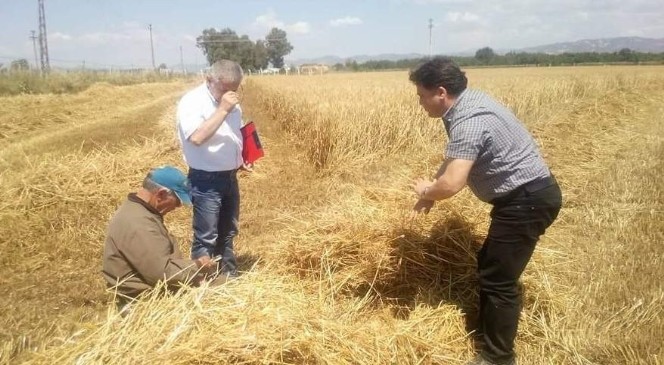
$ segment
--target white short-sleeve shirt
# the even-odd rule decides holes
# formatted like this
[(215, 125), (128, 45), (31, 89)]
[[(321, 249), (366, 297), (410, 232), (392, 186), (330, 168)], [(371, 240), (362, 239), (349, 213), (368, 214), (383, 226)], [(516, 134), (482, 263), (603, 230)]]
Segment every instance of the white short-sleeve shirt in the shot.
[(185, 94), (178, 103), (177, 110), (177, 132), (183, 151), (183, 157), (188, 166), (195, 169), (213, 172), (238, 169), (242, 164), (242, 138), (240, 129), (243, 125), (241, 108), (238, 104), (226, 117), (224, 121), (215, 133), (204, 143), (198, 146), (189, 141), (189, 137), (195, 132), (200, 125), (216, 111), (218, 104), (208, 89), (206, 82)]

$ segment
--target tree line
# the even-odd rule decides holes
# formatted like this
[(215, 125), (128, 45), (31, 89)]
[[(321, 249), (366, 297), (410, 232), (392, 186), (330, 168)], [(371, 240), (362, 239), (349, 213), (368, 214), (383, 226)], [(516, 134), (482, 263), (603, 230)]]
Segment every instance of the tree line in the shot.
[[(450, 56), (460, 67), (475, 66), (517, 66), (536, 65), (555, 66), (600, 63), (629, 63), (633, 64), (646, 63), (664, 63), (664, 53), (650, 53), (638, 52), (625, 48), (617, 52), (608, 52), (604, 53), (590, 52), (551, 54), (542, 53), (510, 52), (504, 55), (498, 55), (489, 47), (478, 49), (474, 56)], [(411, 69), (428, 58), (422, 58), (404, 59), (395, 61), (385, 60), (372, 60), (360, 63), (350, 59), (343, 63), (337, 63), (332, 68), (338, 71), (344, 70), (353, 71), (366, 71), (392, 69)]]

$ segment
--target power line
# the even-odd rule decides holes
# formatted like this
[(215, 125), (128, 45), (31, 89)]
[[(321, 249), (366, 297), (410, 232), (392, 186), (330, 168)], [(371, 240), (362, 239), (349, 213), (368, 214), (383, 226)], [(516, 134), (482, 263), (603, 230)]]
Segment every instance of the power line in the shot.
[(152, 68), (155, 69), (156, 69), (155, 63), (154, 52), (153, 42), (152, 33), (152, 26), (150, 23), (148, 27), (149, 28), (150, 36), (151, 55), (152, 61)]
[(35, 68), (36, 70), (39, 66), (38, 58), (37, 54), (36, 41), (38, 37), (36, 36), (35, 35), (35, 31), (33, 30), (31, 30), (31, 36), (29, 37), (32, 41), (33, 45), (34, 56), (35, 60)]
[(180, 58), (181, 68), (184, 75), (186, 73), (184, 64), (183, 59), (183, 50), (182, 46), (179, 47), (180, 53)]
[(429, 18), (429, 57), (430, 59), (432, 56), (432, 37), (433, 19), (431, 18)]
[[(243, 43), (248, 42), (253, 43), (255, 42), (249, 39), (238, 39), (236, 40), (201, 40), (196, 42), (199, 43)], [(288, 39), (286, 38), (270, 38), (268, 39), (260, 39), (258, 40), (273, 41), (284, 41)]]
[(47, 73), (50, 68), (49, 56), (48, 52), (47, 37), (45, 17), (44, 3), (43, 0), (38, 0), (39, 14), (39, 39), (40, 47), (41, 63), (41, 67), (42, 73)]

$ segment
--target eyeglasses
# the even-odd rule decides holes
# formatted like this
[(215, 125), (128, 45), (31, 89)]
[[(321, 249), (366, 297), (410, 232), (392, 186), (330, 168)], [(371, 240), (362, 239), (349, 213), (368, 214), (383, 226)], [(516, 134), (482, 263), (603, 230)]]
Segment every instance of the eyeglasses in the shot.
[(164, 187), (162, 187), (163, 189), (167, 191), (168, 194), (176, 198), (180, 204), (182, 203), (178, 195), (172, 190), (168, 188)]

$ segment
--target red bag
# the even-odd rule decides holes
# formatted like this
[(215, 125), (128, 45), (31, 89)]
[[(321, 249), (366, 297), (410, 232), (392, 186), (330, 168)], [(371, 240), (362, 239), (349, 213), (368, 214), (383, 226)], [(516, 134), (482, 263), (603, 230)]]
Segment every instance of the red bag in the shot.
[(253, 121), (251, 121), (245, 125), (241, 129), (243, 140), (243, 145), (242, 156), (245, 164), (251, 164), (260, 158), (264, 156), (263, 150), (255, 125)]

